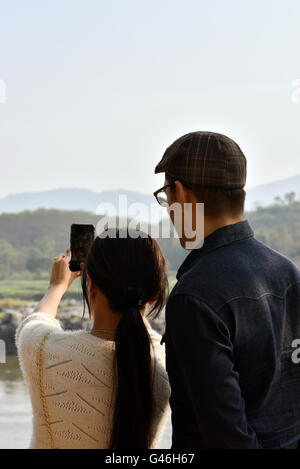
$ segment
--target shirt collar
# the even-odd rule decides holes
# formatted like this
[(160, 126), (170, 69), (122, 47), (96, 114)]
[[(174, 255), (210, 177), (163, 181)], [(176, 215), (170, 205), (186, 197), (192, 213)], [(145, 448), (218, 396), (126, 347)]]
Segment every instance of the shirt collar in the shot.
[(247, 220), (243, 220), (234, 224), (224, 226), (216, 230), (210, 234), (204, 239), (203, 246), (200, 248), (191, 250), (180, 267), (177, 272), (176, 279), (178, 280), (192, 265), (199, 257), (217, 248), (230, 244), (234, 242), (253, 237), (254, 233)]

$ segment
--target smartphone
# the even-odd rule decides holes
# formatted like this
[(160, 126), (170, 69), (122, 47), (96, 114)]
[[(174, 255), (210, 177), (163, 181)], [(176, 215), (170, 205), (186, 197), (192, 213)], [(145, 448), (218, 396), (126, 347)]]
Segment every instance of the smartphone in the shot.
[(71, 260), (69, 263), (69, 267), (71, 271), (75, 272), (80, 270), (80, 263), (85, 261), (86, 256), (90, 247), (94, 240), (95, 236), (95, 229), (94, 225), (86, 224), (71, 224), (70, 241), (70, 247), (72, 255)]

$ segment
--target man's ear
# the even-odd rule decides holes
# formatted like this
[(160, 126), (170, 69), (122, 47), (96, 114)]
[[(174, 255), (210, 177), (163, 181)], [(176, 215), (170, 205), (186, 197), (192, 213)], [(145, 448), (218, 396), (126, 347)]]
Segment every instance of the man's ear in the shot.
[(181, 182), (176, 180), (175, 183), (175, 193), (176, 201), (182, 204), (188, 202), (187, 198), (186, 197), (186, 189), (182, 184)]
[(179, 181), (175, 181), (176, 189), (176, 200), (182, 203), (191, 203), (195, 201), (195, 197), (192, 190), (189, 188), (185, 186)]

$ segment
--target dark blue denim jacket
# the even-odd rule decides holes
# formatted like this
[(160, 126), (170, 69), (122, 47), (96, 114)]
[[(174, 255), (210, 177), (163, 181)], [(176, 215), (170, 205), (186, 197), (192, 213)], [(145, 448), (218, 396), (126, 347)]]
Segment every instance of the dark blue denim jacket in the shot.
[(172, 449), (204, 448), (282, 448), (292, 443), (300, 437), (300, 365), (294, 359), (298, 347), (292, 346), (293, 339), (300, 339), (300, 270), (288, 259), (255, 239), (249, 223), (246, 220), (218, 229), (206, 237), (202, 248), (191, 251), (178, 271), (176, 284), (169, 297), (166, 308), (166, 329), (162, 340), (166, 345), (166, 365), (171, 387), (170, 405), (172, 412)]

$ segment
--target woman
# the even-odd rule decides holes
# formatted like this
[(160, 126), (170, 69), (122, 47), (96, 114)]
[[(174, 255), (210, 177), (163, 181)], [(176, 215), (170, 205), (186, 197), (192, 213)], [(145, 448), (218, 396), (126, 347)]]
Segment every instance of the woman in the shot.
[(94, 324), (90, 331), (64, 331), (55, 317), (61, 298), (76, 277), (80, 276), (81, 272), (73, 273), (69, 270), (70, 250), (65, 255), (60, 255), (54, 262), (48, 290), (32, 314), (23, 319), (16, 332), (16, 341), (20, 363), (25, 380), (29, 387), (33, 411), (33, 434), (29, 448), (157, 448), (170, 410), (169, 404), (170, 388), (165, 366), (165, 346), (160, 344), (161, 336), (153, 330), (145, 317), (147, 311), (158, 315), (164, 304), (168, 284), (165, 260), (157, 242), (141, 231), (139, 237), (130, 237), (128, 231), (110, 229), (95, 238), (82, 269), (82, 282), (83, 296)]

